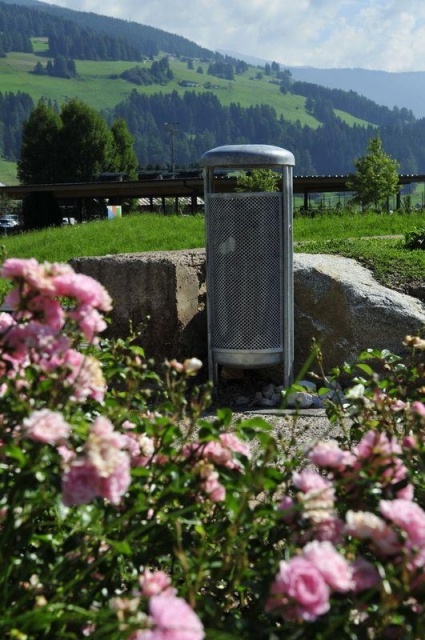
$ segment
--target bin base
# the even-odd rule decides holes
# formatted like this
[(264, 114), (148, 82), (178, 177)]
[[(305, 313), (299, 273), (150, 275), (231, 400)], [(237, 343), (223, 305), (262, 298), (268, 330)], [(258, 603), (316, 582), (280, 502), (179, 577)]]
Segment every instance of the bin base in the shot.
[(214, 362), (220, 365), (233, 368), (250, 369), (265, 368), (283, 363), (283, 349), (273, 350), (239, 350), (213, 349), (212, 354)]

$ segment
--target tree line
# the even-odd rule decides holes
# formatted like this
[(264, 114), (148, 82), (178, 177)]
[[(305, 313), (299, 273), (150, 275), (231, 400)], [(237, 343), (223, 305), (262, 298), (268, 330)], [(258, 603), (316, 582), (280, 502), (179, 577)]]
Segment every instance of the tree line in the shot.
[(52, 77), (59, 77), (68, 79), (76, 77), (77, 74), (75, 61), (62, 55), (57, 55), (52, 60), (48, 60), (45, 66), (38, 60), (32, 72), (36, 75), (48, 75)]
[(109, 60), (140, 61), (142, 57), (140, 50), (123, 37), (114, 37), (104, 34), (95, 34), (91, 30), (79, 27), (71, 22), (64, 22), (56, 23), (53, 30), (53, 28), (46, 33), (48, 37), (49, 47), (49, 55), (54, 56), (62, 55), (66, 58), (85, 60)]
[[(90, 181), (107, 173), (124, 175), (126, 179), (136, 179), (139, 173), (139, 163), (134, 149), (133, 138), (123, 118), (117, 118), (110, 126), (98, 112), (77, 99), (73, 99), (58, 111), (41, 100), (23, 126), (21, 155), (18, 165), (18, 177), (23, 184), (43, 184), (79, 182)], [(378, 134), (367, 143), (368, 154), (354, 161), (356, 172), (348, 176), (347, 185), (354, 194), (354, 201), (366, 206), (374, 205), (378, 210), (388, 201), (388, 197), (399, 192), (398, 162), (385, 153)], [(61, 211), (51, 193), (38, 191), (30, 194), (24, 201), (22, 210), (25, 229), (38, 228), (61, 223)], [(240, 176), (237, 190), (262, 190), (273, 191), (276, 187), (276, 174), (269, 170), (259, 170)], [(93, 203), (97, 211), (105, 205)]]
[(388, 107), (379, 105), (371, 100), (362, 96), (354, 91), (346, 91), (339, 89), (332, 89), (311, 83), (298, 81), (293, 81), (290, 86), (290, 92), (294, 94), (306, 97), (306, 109), (320, 120), (323, 121), (324, 105), (328, 104), (335, 118), (333, 110), (338, 109), (346, 112), (358, 118), (374, 124), (383, 126), (397, 124), (406, 124), (415, 122), (415, 117), (411, 110), (396, 107), (389, 109)]
[(7, 32), (0, 32), (0, 57), (6, 57), (9, 52), (14, 51), (28, 53), (33, 51), (32, 43), (29, 37), (19, 31), (9, 31)]
[(81, 182), (93, 180), (97, 173), (122, 171), (131, 179), (137, 178), (138, 161), (134, 152), (133, 139), (124, 121), (118, 117), (110, 126), (97, 111), (78, 99), (74, 98), (62, 106), (59, 112), (42, 100), (31, 113), (23, 127), (20, 159), (18, 163), (18, 178), (24, 184), (49, 184), (63, 182)]
[[(18, 178), (22, 184), (44, 184), (92, 181), (99, 174), (107, 172), (120, 172), (130, 179), (138, 178), (138, 163), (133, 146), (133, 139), (124, 121), (118, 118), (109, 126), (101, 115), (94, 109), (77, 99), (72, 99), (58, 111), (41, 100), (23, 125), (21, 153), (18, 165)], [(32, 229), (61, 224), (62, 216), (59, 206), (50, 192), (34, 192), (24, 199), (22, 211), (23, 221), (25, 229)], [(91, 201), (86, 212), (89, 217), (95, 214), (104, 213), (104, 204)]]
[[(237, 104), (222, 106), (218, 98), (211, 92), (198, 93), (190, 90), (181, 96), (176, 91), (166, 94), (158, 93), (151, 96), (141, 95), (135, 89), (127, 98), (110, 110), (100, 114), (110, 126), (116, 119), (122, 119), (133, 137), (135, 154), (140, 167), (164, 167), (171, 162), (170, 153), (170, 135), (165, 126), (164, 122), (178, 122), (173, 139), (174, 160), (177, 166), (184, 167), (196, 165), (201, 155), (208, 149), (225, 144), (274, 144), (288, 149), (295, 154), (297, 175), (322, 175), (351, 173), (355, 159), (361, 155), (369, 139), (379, 132), (385, 149), (400, 163), (400, 173), (425, 173), (425, 120), (410, 122), (396, 121), (378, 128), (374, 127), (349, 126), (336, 117), (326, 122), (316, 129), (279, 118), (273, 108), (267, 105), (261, 105), (245, 108)], [(21, 156), (22, 127), (35, 107), (32, 97), (22, 92), (16, 94), (0, 92), (0, 153), (6, 159), (16, 161)], [(45, 103), (56, 115), (60, 109), (56, 103)]]
[(180, 36), (151, 27), (124, 20), (116, 19), (85, 12), (69, 10), (42, 2), (36, 8), (13, 4), (12, 0), (9, 4), (0, 0), (0, 53), (2, 42), (5, 51), (32, 51), (31, 37), (49, 37), (52, 54), (77, 59), (108, 60), (131, 60), (138, 61), (145, 57), (151, 58), (157, 56), (161, 50), (180, 56), (203, 57), (209, 59), (215, 57), (212, 52)]
[(29, 117), (34, 108), (34, 102), (29, 94), (22, 92), (14, 93), (10, 92), (0, 93), (0, 155), (7, 160), (14, 161), (19, 160), (22, 137), (22, 128), (23, 124)]
[[(177, 56), (185, 56), (210, 59), (215, 56), (213, 52), (182, 36), (164, 31), (157, 28), (127, 20), (100, 15), (90, 12), (77, 11), (44, 3), (38, 9), (39, 11), (57, 18), (69, 20), (81, 27), (89, 29), (95, 33), (108, 35), (114, 37), (119, 36), (126, 39), (133, 45), (137, 47), (141, 55), (148, 57), (153, 57), (158, 55), (161, 50)], [(11, 4), (15, 0), (8, 0)]]
[(121, 73), (120, 76), (113, 76), (110, 78), (120, 77), (136, 85), (145, 85), (159, 84), (164, 85), (173, 79), (174, 75), (170, 67), (168, 57), (164, 57), (159, 60), (154, 60), (149, 68), (145, 66), (138, 66), (130, 68)]
[[(134, 137), (136, 153), (141, 165), (163, 165), (170, 158), (170, 141), (163, 122), (172, 121), (179, 122), (174, 138), (174, 151), (176, 164), (186, 166), (197, 163), (202, 153), (211, 148), (225, 144), (251, 144), (255, 143), (274, 144), (288, 149), (295, 154), (297, 175), (322, 175), (351, 173), (355, 158), (361, 155), (369, 139), (378, 132), (375, 126), (349, 126), (338, 118), (331, 118), (316, 129), (296, 123), (289, 122), (278, 116), (273, 108), (267, 105), (261, 105), (245, 108), (236, 103), (224, 107), (212, 92), (199, 93), (188, 91), (182, 96), (175, 92), (145, 96), (133, 91), (128, 98), (119, 104), (110, 112), (105, 114), (107, 118), (122, 117), (127, 123), (130, 131)], [(399, 162), (401, 173), (425, 173), (425, 121), (403, 122), (396, 120), (393, 124), (382, 126), (378, 129), (385, 147)]]
[[(51, 15), (47, 12), (17, 5), (11, 6), (0, 1), (0, 50), (6, 54), (10, 51), (27, 52), (33, 52), (30, 37), (48, 37), (49, 45), (49, 54), (53, 57), (61, 55), (66, 58), (100, 60), (128, 60), (141, 61), (143, 54), (143, 49), (141, 45), (137, 46), (122, 36), (112, 35), (104, 33), (97, 33), (86, 27), (82, 27), (73, 21), (59, 16)], [(157, 54), (158, 50), (154, 47), (148, 46), (149, 55)]]

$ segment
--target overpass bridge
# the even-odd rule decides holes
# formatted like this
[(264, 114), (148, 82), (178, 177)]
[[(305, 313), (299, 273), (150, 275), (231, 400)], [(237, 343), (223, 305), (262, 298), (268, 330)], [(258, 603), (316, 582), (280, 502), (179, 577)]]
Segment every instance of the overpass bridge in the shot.
[[(177, 207), (179, 197), (191, 199), (192, 212), (196, 210), (198, 197), (203, 198), (204, 194), (204, 183), (202, 177), (176, 177), (160, 179), (157, 178), (133, 181), (98, 181), (78, 183), (37, 184), (25, 185), (9, 185), (0, 187), (0, 194), (16, 200), (22, 200), (31, 193), (38, 192), (51, 193), (58, 202), (71, 201), (77, 202), (80, 210), (85, 199), (113, 199), (117, 205), (126, 198), (148, 198), (152, 202), (157, 198), (175, 198)], [(348, 191), (346, 184), (349, 176), (344, 175), (334, 176), (293, 176), (293, 194), (304, 195), (304, 207), (308, 209), (308, 196), (313, 193), (342, 193)], [(217, 193), (225, 193), (234, 192), (236, 185), (236, 177), (215, 177), (214, 188)], [(425, 174), (399, 175), (399, 185), (403, 185), (419, 183), (425, 183)], [(400, 194), (397, 198), (397, 208), (400, 208)]]

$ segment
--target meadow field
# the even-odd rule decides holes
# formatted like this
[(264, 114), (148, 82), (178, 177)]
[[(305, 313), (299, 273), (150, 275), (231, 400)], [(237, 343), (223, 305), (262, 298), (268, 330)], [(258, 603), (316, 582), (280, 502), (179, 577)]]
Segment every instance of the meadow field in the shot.
[[(320, 122), (305, 110), (305, 98), (301, 96), (281, 93), (277, 85), (270, 82), (270, 77), (260, 72), (257, 67), (249, 66), (245, 73), (235, 75), (234, 80), (230, 81), (207, 74), (208, 63), (196, 63), (196, 70), (188, 69), (186, 62), (175, 58), (170, 58), (169, 63), (175, 78), (165, 85), (154, 84), (145, 86), (138, 86), (118, 77), (122, 72), (135, 66), (144, 64), (151, 65), (151, 60), (141, 64), (129, 61), (102, 61), (76, 60), (77, 77), (69, 79), (31, 74), (38, 61), (45, 65), (49, 59), (47, 38), (32, 38), (34, 53), (9, 53), (7, 58), (0, 58), (0, 84), (3, 92), (20, 92), (24, 86), (26, 91), (36, 103), (42, 98), (62, 104), (72, 97), (78, 97), (92, 107), (100, 111), (110, 109), (130, 95), (134, 90), (146, 95), (176, 91), (182, 96), (188, 89), (180, 84), (188, 81), (197, 85), (190, 88), (191, 91), (200, 92), (211, 91), (216, 94), (221, 103), (226, 106), (234, 103), (244, 107), (266, 104), (275, 109), (278, 117), (283, 116), (285, 120), (314, 128), (319, 126)], [(337, 116), (351, 126), (355, 124), (366, 126), (367, 122), (338, 110)], [(201, 68), (204, 73), (196, 73)], [(165, 55), (160, 53), (158, 59)]]
[[(66, 262), (74, 257), (201, 248), (205, 246), (205, 221), (203, 215), (184, 216), (134, 213), (115, 220), (98, 220), (82, 224), (3, 236), (0, 241), (6, 256), (24, 258), (34, 257), (40, 261)], [(325, 214), (310, 218), (298, 216), (294, 220), (294, 249), (298, 252), (339, 254), (356, 259), (373, 270), (378, 280), (387, 285), (403, 290), (412, 284), (422, 281), (425, 270), (425, 250), (407, 250), (404, 245), (404, 234), (423, 227), (424, 216), (423, 212), (383, 214), (354, 214), (346, 211), (337, 215)]]

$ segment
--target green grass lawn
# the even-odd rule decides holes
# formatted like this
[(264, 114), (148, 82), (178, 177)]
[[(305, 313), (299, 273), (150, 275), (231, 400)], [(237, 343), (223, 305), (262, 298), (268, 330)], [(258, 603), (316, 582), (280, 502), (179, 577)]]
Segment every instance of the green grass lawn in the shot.
[[(74, 257), (200, 248), (205, 246), (204, 216), (167, 216), (155, 214), (131, 214), (120, 219), (95, 221), (71, 227), (56, 228), (2, 237), (0, 243), (4, 248), (7, 256), (24, 258), (35, 257), (40, 261), (65, 262)], [(425, 270), (425, 250), (410, 251), (403, 248), (403, 238), (385, 238), (385, 236), (400, 235), (423, 225), (423, 213), (409, 214), (360, 214), (336, 216), (318, 216), (312, 219), (299, 217), (294, 220), (295, 251), (313, 253), (332, 253), (354, 258), (371, 268), (382, 283), (395, 288), (406, 288), (410, 283), (422, 281)], [(370, 236), (383, 236), (380, 238), (370, 238)]]
[(412, 230), (416, 227), (422, 227), (425, 223), (425, 217), (423, 212), (382, 214), (370, 213), (350, 213), (343, 211), (341, 215), (324, 213), (311, 218), (300, 216), (294, 219), (294, 241), (326, 241), (330, 239), (355, 238), (375, 236), (402, 235), (406, 232)]
[[(128, 215), (114, 220), (98, 220), (80, 225), (21, 233), (17, 235), (3, 236), (1, 242), (10, 256), (21, 257), (35, 257), (39, 260), (56, 261), (66, 261), (74, 257), (86, 255), (100, 255), (165, 250), (173, 250), (195, 248), (205, 246), (205, 228), (203, 215), (187, 216), (163, 215), (144, 213)], [(406, 214), (388, 214), (380, 215), (372, 214), (321, 215), (314, 218), (297, 217), (294, 221), (294, 240), (298, 251), (318, 251), (328, 247), (330, 253), (337, 240), (343, 241), (339, 246), (343, 247), (344, 242), (351, 243), (351, 239), (374, 236), (401, 235), (423, 225), (424, 213)], [(400, 239), (388, 240), (389, 244), (400, 245)], [(425, 252), (406, 252), (407, 254), (416, 253), (420, 255)], [(377, 246), (384, 241), (379, 239)]]
[(17, 235), (3, 236), (1, 243), (5, 248), (8, 256), (27, 258), (34, 257), (40, 261), (65, 262), (74, 257), (153, 251), (175, 250), (201, 247), (205, 246), (204, 217), (200, 215), (190, 216), (167, 216), (151, 214), (133, 214), (119, 219), (94, 221), (79, 225), (22, 233)]
[(362, 265), (371, 269), (378, 281), (388, 287), (403, 291), (408, 292), (411, 286), (416, 286), (424, 281), (425, 265), (425, 250), (407, 250), (403, 248), (403, 240), (379, 238), (367, 239), (336, 239), (310, 242), (296, 246), (296, 251), (301, 252), (340, 255), (358, 260)]

